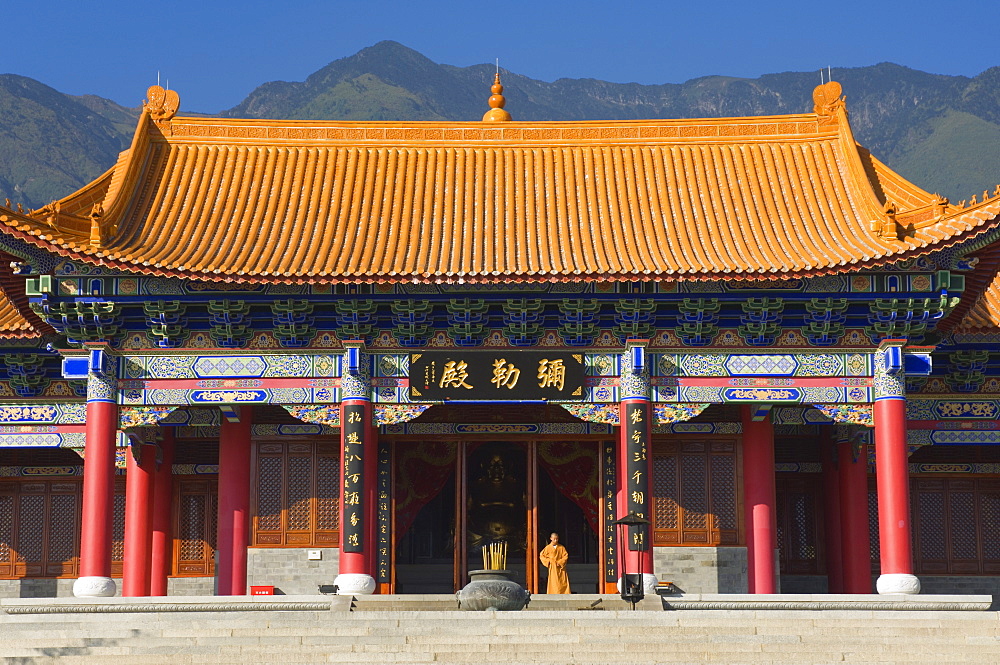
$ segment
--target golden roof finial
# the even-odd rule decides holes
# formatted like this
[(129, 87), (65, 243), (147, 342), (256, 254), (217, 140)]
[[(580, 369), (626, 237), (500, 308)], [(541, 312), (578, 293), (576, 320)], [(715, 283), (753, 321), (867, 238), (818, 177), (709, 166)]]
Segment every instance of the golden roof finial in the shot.
[(144, 101), (143, 107), (150, 115), (153, 120), (158, 122), (170, 120), (177, 112), (179, 108), (179, 97), (176, 91), (172, 90), (168, 90), (158, 85), (153, 85), (147, 91), (147, 100)]
[(483, 122), (503, 122), (512, 120), (511, 114), (503, 109), (506, 101), (502, 94), (503, 87), (500, 81), (500, 75), (498, 70), (495, 76), (494, 82), (491, 88), (492, 94), (488, 101), (491, 108), (483, 117)]
[(819, 117), (819, 125), (834, 124), (837, 111), (845, 106), (845, 101), (846, 97), (842, 96), (842, 87), (840, 83), (829, 79), (827, 82), (816, 87), (813, 93), (814, 111)]

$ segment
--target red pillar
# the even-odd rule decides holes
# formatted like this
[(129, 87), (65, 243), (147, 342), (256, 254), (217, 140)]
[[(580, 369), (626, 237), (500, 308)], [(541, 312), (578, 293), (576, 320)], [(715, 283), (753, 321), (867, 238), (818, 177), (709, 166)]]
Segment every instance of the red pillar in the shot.
[(171, 571), (172, 559), (172, 470), (175, 441), (173, 427), (163, 427), (160, 447), (161, 460), (155, 473), (153, 501), (150, 586), (150, 596), (168, 596), (168, 578)]
[(872, 592), (871, 583), (871, 563), (867, 476), (867, 455), (864, 447), (856, 447), (853, 440), (839, 443), (839, 459), (844, 587), (844, 592), (850, 594), (868, 594)]
[[(152, 536), (151, 525), (151, 512), (153, 495), (156, 449), (154, 445), (133, 444), (126, 453), (126, 492), (124, 550), (122, 595), (127, 597), (146, 596), (150, 595), (150, 560)], [(141, 460), (136, 462), (135, 454), (138, 450)]]
[(218, 552), (218, 566), (216, 572), (218, 595), (245, 595), (247, 591), (247, 550), (249, 543), (250, 452), (252, 407), (239, 407), (239, 422), (230, 422), (223, 416), (220, 436), (219, 457), (217, 548)]
[(828, 593), (839, 594), (844, 592), (842, 545), (841, 532), (842, 528), (841, 515), (840, 481), (837, 463), (838, 454), (832, 431), (834, 426), (824, 428), (825, 432), (822, 443), (823, 492), (825, 551), (827, 563)]
[[(620, 419), (617, 469), (618, 475), (618, 514), (620, 518), (632, 512), (644, 519), (652, 521), (650, 482), (652, 475), (652, 460), (650, 439), (652, 410), (649, 399), (625, 399), (620, 404)], [(654, 575), (652, 543), (648, 541), (652, 536), (651, 526), (645, 529), (642, 537), (645, 542), (640, 544), (632, 542), (618, 543), (620, 561), (624, 553), (625, 570), (619, 570), (619, 577), (623, 573), (642, 573), (645, 577)], [(636, 534), (627, 534), (626, 538), (634, 538)]]
[(752, 407), (745, 405), (742, 409), (743, 435), (744, 503), (748, 564), (748, 592), (758, 594), (776, 594), (777, 586), (776, 553), (777, 546), (775, 505), (774, 450), (773, 431), (769, 413), (763, 420), (754, 421), (752, 417)]
[(343, 595), (364, 595), (374, 593), (376, 586), (373, 573), (375, 565), (374, 549), (376, 540), (377, 458), (376, 430), (373, 424), (372, 406), (369, 399), (344, 399), (341, 404), (341, 489), (340, 496), (341, 532), (339, 571), (335, 582)]
[[(111, 558), (115, 464), (118, 412), (117, 405), (113, 399), (113, 389), (109, 389), (100, 397), (94, 398), (88, 394), (84, 468), (79, 576), (74, 585), (73, 591), (75, 596), (114, 596), (115, 584), (111, 579)], [(88, 380), (94, 383), (95, 377)]]
[(909, 496), (909, 480), (906, 445), (906, 414), (905, 399), (890, 397), (875, 400), (874, 408), (876, 463), (881, 561), (881, 573), (877, 585), (878, 593), (919, 593), (919, 580), (913, 575), (911, 541), (911, 530)]

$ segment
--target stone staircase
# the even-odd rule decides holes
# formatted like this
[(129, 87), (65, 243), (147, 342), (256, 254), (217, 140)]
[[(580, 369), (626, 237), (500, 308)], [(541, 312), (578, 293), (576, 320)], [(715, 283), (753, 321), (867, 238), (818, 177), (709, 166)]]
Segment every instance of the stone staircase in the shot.
[[(536, 596), (527, 612), (477, 613), (444, 609), (450, 596), (415, 598), (396, 596), (360, 598), (309, 596), (222, 599), (218, 598), (109, 599), (98, 601), (67, 599), (2, 600), (0, 606), (0, 662), (11, 665), (54, 663), (61, 665), (132, 664), (311, 663), (591, 664), (686, 663), (746, 664), (897, 663), (990, 663), (1000, 662), (1000, 613), (988, 609), (990, 597), (953, 597), (936, 602), (925, 596), (895, 603), (900, 609), (863, 609), (887, 604), (884, 597), (772, 596), (764, 604), (758, 596), (674, 596), (667, 601), (679, 609), (665, 609), (656, 597), (643, 602), (636, 611), (627, 610), (615, 596), (592, 596), (601, 602), (590, 610), (591, 596), (567, 597)], [(852, 602), (855, 609), (797, 609), (801, 607), (838, 607)]]

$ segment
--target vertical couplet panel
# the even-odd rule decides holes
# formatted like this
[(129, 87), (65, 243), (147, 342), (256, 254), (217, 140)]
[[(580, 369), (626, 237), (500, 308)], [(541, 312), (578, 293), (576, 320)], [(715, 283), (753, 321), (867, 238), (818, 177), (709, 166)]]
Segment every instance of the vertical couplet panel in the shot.
[(392, 477), (392, 463), (391, 448), (388, 442), (380, 440), (378, 448), (378, 467), (377, 471), (378, 485), (378, 519), (376, 539), (376, 579), (380, 593), (389, 593), (392, 581), (392, 553), (393, 549), (392, 534), (392, 511), (391, 499)]
[[(650, 519), (649, 507), (651, 503), (649, 487), (651, 471), (650, 458), (650, 422), (651, 412), (650, 403), (646, 401), (636, 400), (623, 403), (621, 412), (624, 456), (623, 464), (624, 470), (623, 479), (625, 514), (632, 513), (644, 519)], [(630, 525), (627, 537), (627, 548), (630, 557), (637, 557), (641, 563), (640, 572), (651, 572), (650, 529)]]
[(364, 502), (365, 490), (365, 442), (368, 437), (367, 411), (365, 403), (344, 403), (342, 416), (343, 440), (343, 490), (342, 554), (358, 554), (362, 557), (348, 557), (348, 561), (355, 561), (355, 565), (360, 565), (358, 570), (347, 570), (344, 566), (345, 562), (342, 558), (341, 565), (341, 572), (366, 573), (367, 567), (364, 562), (365, 542), (365, 522), (366, 518)]
[(618, 577), (617, 536), (614, 523), (617, 518), (616, 496), (617, 492), (615, 446), (613, 440), (602, 443), (602, 456), (603, 528), (602, 549), (604, 565), (604, 593), (616, 593), (616, 589)]

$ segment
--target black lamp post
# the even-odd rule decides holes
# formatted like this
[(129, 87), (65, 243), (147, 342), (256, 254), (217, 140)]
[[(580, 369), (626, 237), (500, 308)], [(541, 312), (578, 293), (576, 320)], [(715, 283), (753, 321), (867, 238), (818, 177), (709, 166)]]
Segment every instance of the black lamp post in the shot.
[(629, 557), (626, 552), (631, 551), (644, 552), (648, 546), (647, 533), (650, 522), (631, 511), (625, 516), (614, 522), (618, 530), (618, 536), (622, 599), (630, 603), (634, 611), (636, 603), (644, 598), (643, 578), (640, 561), (641, 555), (634, 557), (638, 569), (633, 571), (628, 569)]

